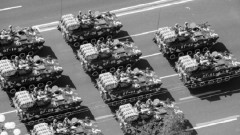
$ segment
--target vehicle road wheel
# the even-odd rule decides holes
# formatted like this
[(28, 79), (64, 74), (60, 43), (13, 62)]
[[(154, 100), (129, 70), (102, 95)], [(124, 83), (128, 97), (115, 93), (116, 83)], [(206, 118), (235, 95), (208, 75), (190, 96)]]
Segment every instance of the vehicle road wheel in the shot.
[(204, 47), (202, 51), (205, 52), (209, 50), (208, 47)]
[(50, 116), (46, 119), (49, 121), (50, 121), (54, 120), (54, 117), (52, 116)]
[(13, 61), (15, 59), (16, 55), (12, 55), (11, 58)]
[(170, 59), (173, 60), (176, 58), (175, 54), (171, 54), (173, 55), (170, 55)]
[(182, 52), (178, 53), (178, 57), (184, 56), (184, 54), (185, 53)]
[(131, 64), (127, 64), (126, 67), (126, 68), (130, 67), (131, 69), (132, 65)]
[(7, 57), (5, 56), (0, 59), (4, 60), (8, 58)]
[(32, 51), (28, 52), (29, 57), (30, 56), (33, 56), (35, 54), (33, 53), (35, 52)]
[(26, 87), (20, 87), (20, 89), (18, 90), (22, 91), (26, 90)]
[(89, 41), (85, 40), (81, 43), (83, 44), (87, 44), (88, 42)]
[(44, 84), (43, 83), (39, 83), (37, 86), (39, 87), (37, 88), (43, 88), (44, 86)]
[(199, 84), (201, 87), (205, 86), (205, 82), (200, 82), (200, 84)]
[(113, 73), (114, 73), (116, 69), (114, 68), (116, 67), (112, 67), (111, 69), (110, 67), (110, 72)]
[(212, 85), (210, 84), (214, 84), (214, 80), (210, 80), (209, 79), (208, 84)]
[(44, 119), (40, 119), (39, 118), (38, 123), (43, 123), (44, 121)]
[(106, 73), (107, 71), (108, 70), (105, 69), (101, 70), (101, 73)]
[(229, 81), (230, 80), (230, 76), (226, 76), (224, 79), (224, 81)]
[(96, 43), (96, 39), (91, 39), (91, 43), (94, 44)]
[(29, 86), (29, 90), (32, 90), (36, 87), (34, 86), (36, 85), (32, 84), (30, 85)]
[(188, 51), (187, 54), (188, 55), (192, 55), (192, 51)]
[(20, 53), (19, 57), (22, 58), (24, 58), (25, 57), (25, 53)]
[(109, 38), (112, 39), (113, 38), (112, 35), (108, 35), (107, 38), (108, 40)]
[(191, 83), (191, 88), (196, 88), (197, 86), (194, 82), (192, 85)]
[(223, 82), (222, 81), (222, 78), (218, 78), (216, 82), (219, 83)]
[(104, 41), (104, 37), (100, 37), (99, 39), (100, 41)]
[(96, 72), (95, 70), (92, 74), (92, 76), (96, 77), (98, 74), (97, 70)]
[(195, 52), (195, 53), (200, 52), (200, 49), (196, 49)]
[(16, 89), (12, 89), (11, 88), (10, 93), (14, 95), (16, 93)]
[(50, 86), (51, 84), (52, 86), (52, 81), (47, 81), (46, 85)]
[(76, 42), (72, 45), (77, 48), (80, 46), (80, 43), (78, 42)]
[(119, 66), (118, 69), (122, 70), (123, 68), (123, 66)]

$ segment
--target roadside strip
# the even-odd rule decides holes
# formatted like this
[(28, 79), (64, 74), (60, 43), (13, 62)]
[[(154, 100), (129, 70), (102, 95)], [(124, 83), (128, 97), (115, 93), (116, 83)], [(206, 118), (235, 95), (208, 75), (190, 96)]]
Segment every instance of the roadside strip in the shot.
[[(133, 14), (148, 11), (156, 9), (170, 6), (174, 5), (181, 4), (193, 1), (195, 0), (159, 0), (161, 1), (157, 1), (149, 3), (141, 4), (134, 6), (123, 8), (115, 10), (109, 11), (115, 13), (118, 17)], [(44, 32), (53, 30), (57, 29), (58, 21), (54, 21), (54, 22), (43, 24), (32, 26), (36, 28), (41, 32)]]

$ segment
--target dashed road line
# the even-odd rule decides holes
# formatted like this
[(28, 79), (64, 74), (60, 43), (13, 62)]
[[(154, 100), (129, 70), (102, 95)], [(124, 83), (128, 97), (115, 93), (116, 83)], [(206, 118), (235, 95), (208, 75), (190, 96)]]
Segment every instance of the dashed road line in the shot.
[(9, 111), (1, 113), (0, 114), (3, 115), (11, 113), (16, 113), (18, 111), (16, 110), (11, 110), (13, 111)]
[(153, 54), (142, 56), (141, 55), (140, 59), (146, 58), (159, 55), (163, 53), (155, 53)]
[(115, 116), (113, 114), (109, 114), (109, 115), (100, 116), (95, 118), (95, 120), (99, 120), (108, 118), (113, 117)]
[(188, 130), (193, 130), (194, 128), (194, 130), (203, 128), (216, 125), (230, 122), (237, 120), (240, 116), (240, 115), (233, 115), (235, 116), (230, 116), (228, 117), (215, 120), (207, 122), (202, 123), (198, 123), (195, 125), (197, 126), (191, 129)]
[(12, 10), (11, 9), (21, 8), (23, 6), (13, 6), (15, 7), (11, 7), (0, 9), (0, 11)]

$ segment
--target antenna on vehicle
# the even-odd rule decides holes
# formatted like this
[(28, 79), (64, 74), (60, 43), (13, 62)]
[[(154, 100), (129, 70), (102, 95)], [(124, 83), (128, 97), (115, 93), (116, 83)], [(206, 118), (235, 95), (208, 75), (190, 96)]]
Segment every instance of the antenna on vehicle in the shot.
[(61, 1), (61, 17), (62, 15), (62, 0)]
[(159, 12), (157, 24), (157, 30), (159, 28), (160, 18), (160, 14), (161, 16), (160, 12), (161, 8), (160, 7)]

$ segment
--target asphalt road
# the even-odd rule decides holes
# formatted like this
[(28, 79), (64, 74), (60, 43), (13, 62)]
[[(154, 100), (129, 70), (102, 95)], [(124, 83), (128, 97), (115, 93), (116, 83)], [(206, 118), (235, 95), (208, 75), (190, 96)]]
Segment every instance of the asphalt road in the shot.
[[(162, 77), (163, 87), (168, 89), (169, 93), (162, 94), (159, 98), (163, 99), (171, 96), (187, 117), (199, 135), (240, 135), (239, 119), (240, 111), (239, 93), (240, 89), (239, 81), (240, 77), (229, 82), (216, 86), (212, 86), (194, 90), (189, 90), (182, 85), (168, 61), (160, 54), (142, 59), (137, 65), (142, 68), (150, 65), (158, 75)], [(186, 21), (191, 22), (202, 23), (208, 21), (212, 26), (215, 32), (219, 34), (221, 44), (215, 47), (215, 49), (225, 49), (225, 47), (229, 50), (240, 60), (239, 46), (240, 38), (240, 0), (195, 0), (194, 1), (182, 4), (165, 7), (153, 10), (119, 17), (124, 26), (122, 34), (118, 37), (138, 34), (138, 36), (133, 36), (132, 39), (143, 52), (143, 56), (159, 53), (157, 46), (152, 41), (153, 33), (144, 34), (140, 34), (146, 32), (154, 30), (160, 27), (173, 25), (176, 23), (182, 24)], [(41, 53), (42, 56), (49, 54), (57, 57), (64, 69), (64, 75), (56, 84), (62, 86), (69, 84), (77, 88), (77, 91), (83, 99), (83, 104), (89, 107), (99, 126), (105, 135), (121, 135), (122, 133), (117, 122), (111, 116), (111, 112), (108, 106), (103, 103), (98, 92), (91, 83), (91, 79), (83, 71), (80, 64), (75, 58), (71, 48), (64, 42), (60, 33), (56, 30), (48, 31), (42, 33), (46, 41), (46, 47)], [(23, 26), (29, 26), (52, 22), (58, 20), (61, 14), (61, 0), (15, 0), (11, 1), (3, 0), (0, 5), (0, 9), (17, 6), (21, 5), (23, 7), (10, 10), (0, 11), (0, 28), (7, 27), (9, 24)], [(73, 0), (70, 2), (66, 0), (62, 0), (62, 14), (69, 13), (77, 13), (79, 9), (86, 11), (90, 9), (104, 11), (118, 9), (143, 3), (150, 2), (149, 0), (133, 0), (129, 1), (125, 0)], [(8, 98), (5, 93), (1, 91), (0, 96), (0, 111), (2, 113), (14, 110), (10, 105)], [(6, 121), (16, 121), (18, 127), (25, 133), (25, 127), (17, 119), (16, 113), (12, 112), (6, 114)]]

